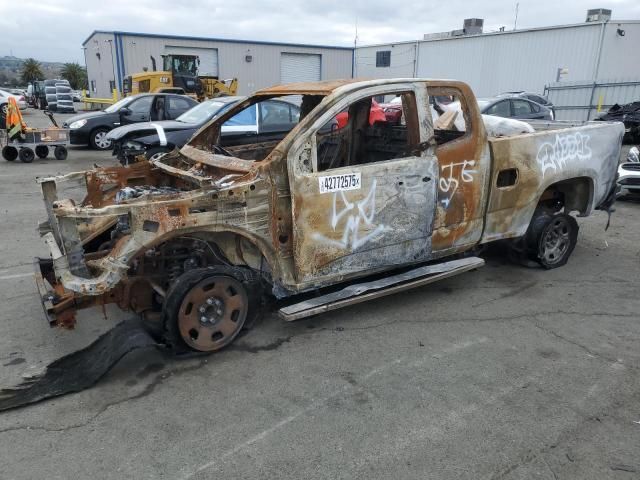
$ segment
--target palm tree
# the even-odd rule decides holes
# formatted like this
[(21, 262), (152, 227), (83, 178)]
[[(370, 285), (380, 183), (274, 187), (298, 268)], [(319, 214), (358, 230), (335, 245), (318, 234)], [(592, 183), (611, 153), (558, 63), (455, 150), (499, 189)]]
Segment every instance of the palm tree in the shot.
[(61, 71), (61, 77), (69, 81), (72, 89), (76, 90), (83, 89), (87, 88), (87, 77), (86, 70), (81, 66), (77, 63), (65, 63)]
[(44, 79), (44, 76), (41, 70), (41, 66), (39, 62), (32, 58), (28, 58), (23, 62), (22, 68), (21, 77), (23, 84), (31, 83), (35, 81)]

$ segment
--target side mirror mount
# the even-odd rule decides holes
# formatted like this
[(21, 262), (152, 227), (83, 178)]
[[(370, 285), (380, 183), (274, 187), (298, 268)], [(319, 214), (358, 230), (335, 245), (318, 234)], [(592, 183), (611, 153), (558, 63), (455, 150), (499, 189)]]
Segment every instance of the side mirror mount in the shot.
[(120, 109), (120, 112), (119, 112), (121, 116), (128, 116), (132, 113), (130, 109), (126, 107), (122, 107), (124, 108)]

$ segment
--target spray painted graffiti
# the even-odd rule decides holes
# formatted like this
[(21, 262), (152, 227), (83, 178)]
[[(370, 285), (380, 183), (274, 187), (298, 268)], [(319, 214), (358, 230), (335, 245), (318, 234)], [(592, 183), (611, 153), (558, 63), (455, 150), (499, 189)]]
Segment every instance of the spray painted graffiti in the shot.
[(554, 143), (546, 142), (539, 146), (537, 157), (537, 161), (542, 171), (543, 178), (547, 170), (551, 170), (555, 171), (563, 168), (569, 161), (585, 161), (590, 159), (592, 154), (591, 149), (588, 144), (590, 136), (577, 131), (567, 134), (556, 134)]
[(463, 160), (465, 161), (447, 164), (441, 166), (441, 175), (438, 183), (440, 191), (447, 195), (440, 199), (440, 201), (446, 209), (449, 206), (451, 199), (459, 187), (461, 181), (464, 183), (472, 182), (477, 171), (477, 170), (467, 168), (475, 166), (475, 160)]
[[(333, 197), (330, 224), (333, 231), (337, 231), (342, 224), (342, 236), (339, 240), (331, 239), (319, 233), (312, 234), (314, 239), (327, 243), (342, 249), (349, 249), (354, 250), (365, 244), (384, 231), (389, 229), (382, 224), (374, 226), (375, 212), (376, 180), (374, 179), (370, 190), (364, 199), (356, 202), (349, 201), (343, 191), (335, 192)], [(363, 227), (369, 232), (362, 236), (361, 227)]]

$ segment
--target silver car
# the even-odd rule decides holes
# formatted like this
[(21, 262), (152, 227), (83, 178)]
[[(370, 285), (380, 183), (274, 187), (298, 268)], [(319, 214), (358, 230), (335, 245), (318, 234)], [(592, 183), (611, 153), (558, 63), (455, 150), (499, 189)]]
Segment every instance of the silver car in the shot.
[(498, 116), (498, 117), (511, 118), (522, 120), (553, 120), (554, 116), (551, 109), (525, 98), (517, 97), (497, 97), (493, 98), (481, 98), (477, 100), (482, 114)]
[(9, 92), (5, 90), (0, 89), (0, 97), (3, 97), (5, 101), (2, 106), (3, 110), (3, 115), (6, 115), (6, 103), (10, 97), (14, 97), (18, 106), (21, 110), (25, 110), (28, 105), (25, 96), (21, 95), (16, 95)]

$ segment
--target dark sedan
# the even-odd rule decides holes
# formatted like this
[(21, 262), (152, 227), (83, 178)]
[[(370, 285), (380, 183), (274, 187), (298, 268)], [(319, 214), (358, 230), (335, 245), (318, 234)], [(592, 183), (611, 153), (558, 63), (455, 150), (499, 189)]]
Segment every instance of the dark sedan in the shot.
[(88, 145), (95, 149), (104, 150), (111, 148), (111, 140), (107, 138), (108, 132), (121, 125), (131, 124), (141, 122), (171, 120), (176, 118), (197, 104), (195, 100), (187, 96), (161, 93), (162, 94), (143, 94), (130, 96), (120, 100), (102, 111), (89, 112), (71, 117), (64, 123), (64, 127), (70, 129), (70, 140), (72, 144)]
[[(136, 157), (144, 154), (149, 160), (185, 145), (197, 130), (217, 115), (244, 100), (245, 97), (220, 97), (202, 103), (185, 113), (174, 121), (146, 123), (120, 127), (110, 132), (108, 138), (114, 145), (114, 153), (123, 164), (133, 163)], [(282, 138), (297, 124), (299, 116), (299, 106), (285, 101), (273, 99), (249, 106), (228, 120), (222, 127), (222, 146), (230, 142), (236, 145), (263, 142)]]
[(498, 117), (511, 118), (522, 120), (553, 120), (553, 115), (550, 109), (537, 103), (524, 98), (514, 97), (506, 98), (499, 97), (493, 98), (478, 99), (478, 104), (482, 114), (498, 116)]

